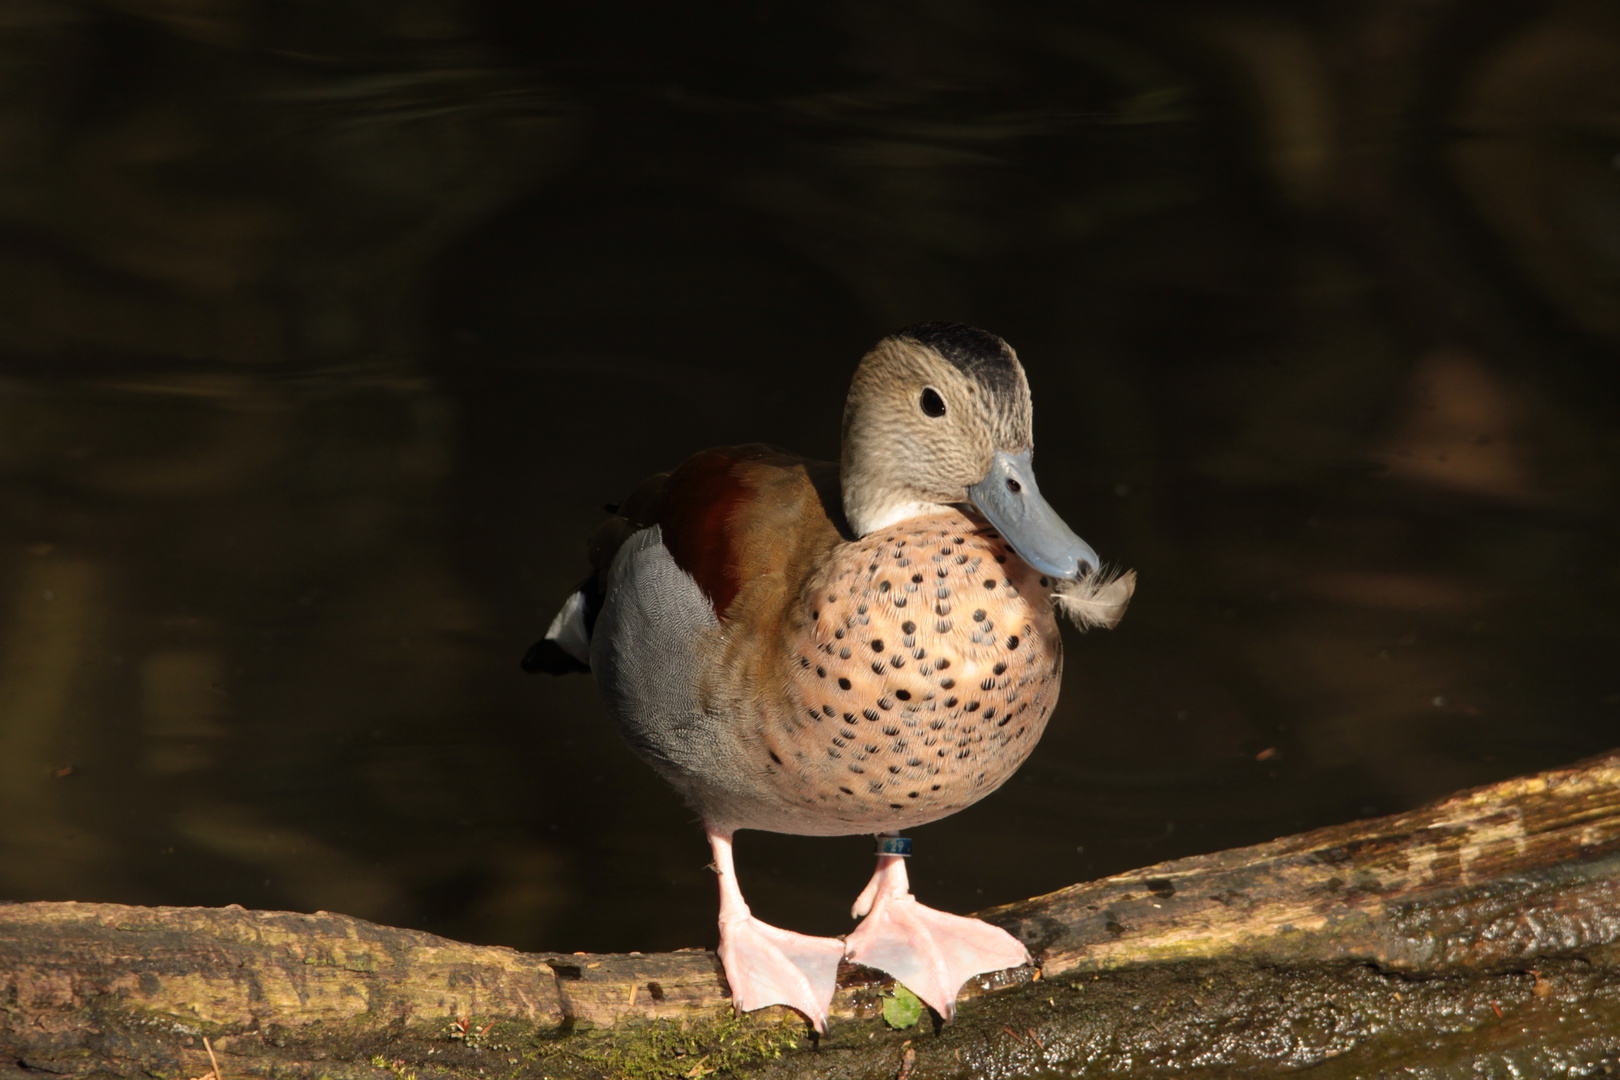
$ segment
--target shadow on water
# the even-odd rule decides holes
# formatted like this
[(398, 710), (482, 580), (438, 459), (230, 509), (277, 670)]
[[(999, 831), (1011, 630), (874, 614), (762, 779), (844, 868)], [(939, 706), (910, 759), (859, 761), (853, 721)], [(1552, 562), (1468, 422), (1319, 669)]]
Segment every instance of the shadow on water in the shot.
[[(927, 902), (963, 911), (1166, 859), (1414, 805), (1458, 788), (1573, 759), (1620, 743), (1615, 492), (1620, 284), (1620, 21), (1600, 3), (1140, 4), (1128, 14), (1045, 4), (783, 10), (737, 4), (702, 20), (635, 3), (549, 15), (519, 3), (225, 7), (35, 1), (0, 24), (0, 357), (0, 891), (7, 897), (324, 909), (515, 947), (643, 951), (713, 942), (713, 890), (694, 817), (614, 739), (588, 679), (524, 678), (516, 661), (578, 578), (600, 506), (702, 446), (759, 439), (833, 458), (848, 373), (873, 340), (905, 322), (951, 317), (993, 328), (1020, 349), (1035, 391), (1043, 491), (1102, 553), (1140, 571), (1137, 603), (1117, 632), (1070, 638), (1064, 696), (1041, 747), (1018, 777), (978, 807), (919, 832), (913, 877)], [(743, 834), (740, 869), (757, 912), (798, 930), (836, 934), (868, 869), (868, 843)]]

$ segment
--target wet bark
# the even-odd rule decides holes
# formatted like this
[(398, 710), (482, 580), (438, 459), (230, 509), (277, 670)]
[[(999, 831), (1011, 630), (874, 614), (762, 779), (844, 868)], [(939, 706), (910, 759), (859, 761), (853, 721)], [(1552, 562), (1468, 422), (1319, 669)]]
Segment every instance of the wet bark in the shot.
[(1495, 1067), (1539, 1075), (1590, 1075), (1620, 1066), (1620, 752), (1578, 765), (1481, 788), (1410, 813), (1332, 827), (1252, 847), (1169, 862), (982, 913), (1026, 941), (1039, 964), (970, 983), (957, 1023), (894, 1030), (880, 1017), (894, 990), (866, 969), (844, 971), (831, 1036), (813, 1044), (800, 1020), (780, 1009), (732, 1019), (718, 962), (707, 950), (654, 955), (529, 954), (462, 943), (333, 914), (55, 903), (0, 906), (0, 1074), (205, 1076), (216, 1067), (224, 1080), (252, 1077), (687, 1076), (737, 1072), (782, 1076), (1017, 1076), (1042, 1068), (1076, 1076), (1258, 1075), (1313, 1065), (1315, 1075), (1471, 1076)]

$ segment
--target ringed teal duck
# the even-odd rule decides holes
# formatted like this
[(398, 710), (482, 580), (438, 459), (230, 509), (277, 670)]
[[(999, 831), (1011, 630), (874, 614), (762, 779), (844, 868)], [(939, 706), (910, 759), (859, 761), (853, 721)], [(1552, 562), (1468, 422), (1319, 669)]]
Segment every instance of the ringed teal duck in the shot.
[[(591, 670), (621, 734), (703, 817), (720, 886), (720, 957), (738, 1010), (788, 1004), (825, 1032), (839, 961), (844, 958), (890, 973), (949, 1021), (966, 979), (1028, 962), (1025, 946), (998, 927), (924, 907), (910, 893), (899, 831), (940, 819), (987, 796), (1009, 778), (1036, 745), (1057, 698), (1063, 662), (1053, 602), (1082, 625), (1117, 623), (1134, 588), (1134, 574), (1104, 580), (1096, 555), (1041, 498), (1031, 466), (1031, 402), (1025, 375), (1012, 348), (994, 334), (939, 321), (906, 328), (883, 340), (859, 363), (847, 401), (840, 464), (819, 463), (757, 445), (710, 449), (639, 486), (588, 545), (594, 572), (523, 661), (527, 671)], [(736, 880), (731, 838), (741, 828), (804, 835), (878, 834), (878, 868), (853, 907), (860, 924), (843, 941), (796, 934), (753, 918)]]

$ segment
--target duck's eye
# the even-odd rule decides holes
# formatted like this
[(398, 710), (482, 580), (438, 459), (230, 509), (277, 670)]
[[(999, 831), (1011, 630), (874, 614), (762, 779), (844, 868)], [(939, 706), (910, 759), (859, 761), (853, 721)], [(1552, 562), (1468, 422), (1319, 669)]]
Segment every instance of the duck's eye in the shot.
[(943, 416), (946, 411), (946, 406), (938, 392), (930, 387), (922, 392), (919, 403), (922, 410), (927, 416), (935, 418)]
[(1006, 487), (1009, 492), (1016, 494), (1021, 493), (1021, 485), (1016, 479), (1008, 478), (1006, 481)]

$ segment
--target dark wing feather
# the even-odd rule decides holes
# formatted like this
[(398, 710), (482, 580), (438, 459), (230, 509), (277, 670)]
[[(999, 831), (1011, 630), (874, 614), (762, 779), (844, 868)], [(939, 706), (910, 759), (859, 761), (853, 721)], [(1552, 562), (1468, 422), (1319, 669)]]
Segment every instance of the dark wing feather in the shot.
[[(722, 619), (748, 581), (789, 564), (809, 565), (801, 549), (835, 543), (847, 532), (840, 503), (837, 466), (790, 455), (759, 443), (707, 450), (693, 456), (672, 472), (645, 480), (594, 533), (586, 548), (593, 574), (581, 585), (586, 629), (590, 631), (601, 608), (608, 572), (620, 548), (632, 535), (655, 524), (660, 527), (662, 540), (677, 565), (693, 578)], [(561, 674), (590, 670), (550, 639), (543, 639), (528, 650), (522, 664), (525, 671)]]

